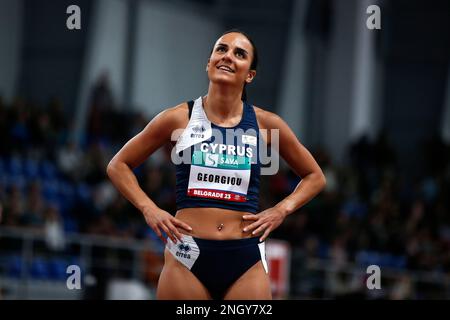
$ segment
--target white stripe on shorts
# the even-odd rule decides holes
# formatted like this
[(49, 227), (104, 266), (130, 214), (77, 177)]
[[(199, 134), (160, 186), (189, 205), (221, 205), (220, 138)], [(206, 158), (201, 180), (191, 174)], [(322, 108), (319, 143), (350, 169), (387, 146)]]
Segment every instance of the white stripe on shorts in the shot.
[(266, 273), (268, 273), (268, 267), (266, 259), (265, 246), (265, 242), (260, 242), (262, 243), (258, 243), (259, 251), (260, 249), (261, 260), (262, 262)]

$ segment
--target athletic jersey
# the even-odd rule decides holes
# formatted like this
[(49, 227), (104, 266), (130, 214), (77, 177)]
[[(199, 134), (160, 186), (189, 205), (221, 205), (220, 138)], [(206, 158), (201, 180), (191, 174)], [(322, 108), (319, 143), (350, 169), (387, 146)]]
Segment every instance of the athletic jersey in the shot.
[(201, 96), (197, 100), (188, 102), (189, 108), (189, 123), (177, 141), (175, 148), (176, 156), (176, 199), (177, 209), (201, 207), (214, 207), (254, 213), (259, 212), (260, 161), (258, 153), (259, 141), (259, 130), (254, 109), (252, 105), (243, 102), (243, 114), (239, 123), (233, 127), (220, 127), (210, 122), (204, 111)]

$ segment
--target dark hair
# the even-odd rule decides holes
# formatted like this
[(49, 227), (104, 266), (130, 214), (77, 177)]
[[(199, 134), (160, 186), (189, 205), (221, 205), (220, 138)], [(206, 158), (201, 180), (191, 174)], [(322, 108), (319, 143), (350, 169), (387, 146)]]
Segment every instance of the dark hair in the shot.
[[(231, 29), (226, 31), (225, 31), (220, 37), (230, 33), (237, 33), (241, 34), (247, 38), (251, 44), (252, 45), (253, 53), (253, 58), (251, 63), (250, 70), (254, 70), (256, 71), (258, 63), (258, 55), (256, 46), (250, 36), (244, 32), (238, 29)], [(242, 95), (241, 99), (244, 101), (248, 100), (247, 99), (247, 95), (246, 88), (247, 83), (245, 83), (244, 86)], [(213, 53), (214, 47), (213, 47), (211, 51), (211, 55)]]

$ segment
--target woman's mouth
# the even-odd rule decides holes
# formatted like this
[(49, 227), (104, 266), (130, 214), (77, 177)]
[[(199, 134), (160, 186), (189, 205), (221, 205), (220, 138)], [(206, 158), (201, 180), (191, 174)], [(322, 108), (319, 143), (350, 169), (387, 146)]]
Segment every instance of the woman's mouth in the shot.
[(232, 73), (234, 73), (234, 70), (227, 66), (223, 65), (219, 66), (218, 65), (217, 69)]

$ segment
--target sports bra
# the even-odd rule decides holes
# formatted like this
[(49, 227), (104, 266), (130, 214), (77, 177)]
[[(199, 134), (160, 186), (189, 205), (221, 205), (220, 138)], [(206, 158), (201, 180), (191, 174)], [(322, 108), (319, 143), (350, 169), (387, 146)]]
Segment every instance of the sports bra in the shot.
[(240, 121), (235, 127), (222, 127), (210, 122), (204, 111), (202, 103), (202, 96), (194, 101), (189, 101), (189, 122), (178, 139), (175, 146), (175, 159), (172, 157), (176, 167), (176, 209), (202, 207), (213, 207), (253, 213), (259, 212), (260, 162), (258, 151), (260, 140), (259, 129), (253, 106), (243, 101), (243, 113)]

